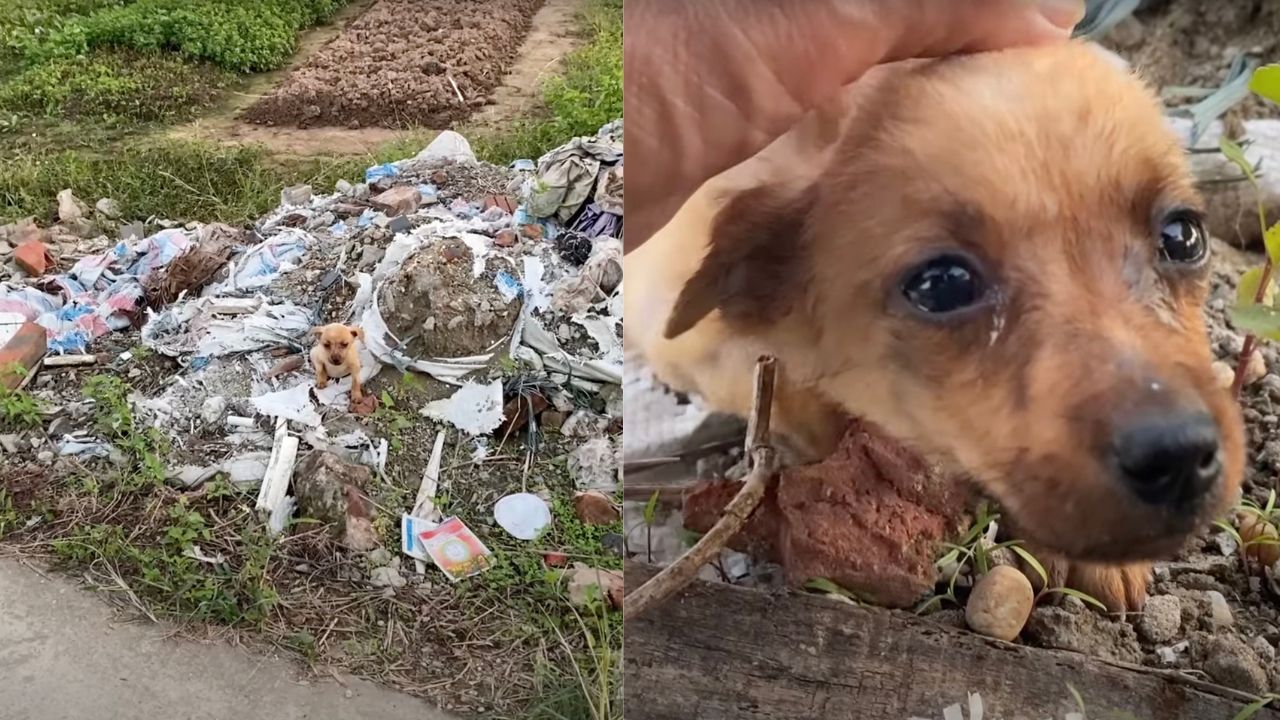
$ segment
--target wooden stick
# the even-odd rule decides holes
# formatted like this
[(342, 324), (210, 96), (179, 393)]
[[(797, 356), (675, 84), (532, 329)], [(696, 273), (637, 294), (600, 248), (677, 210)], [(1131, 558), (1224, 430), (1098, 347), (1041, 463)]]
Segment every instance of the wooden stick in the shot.
[(767, 356), (759, 358), (756, 369), (752, 412), (748, 428), (748, 450), (753, 463), (742, 487), (726, 507), (716, 524), (691, 547), (672, 563), (625, 597), (624, 610), (626, 618), (637, 617), (652, 607), (661, 603), (689, 584), (696, 576), (701, 567), (719, 555), (729, 540), (739, 532), (762, 500), (766, 490), (775, 477), (778, 461), (774, 450), (767, 443), (776, 370), (776, 359)]

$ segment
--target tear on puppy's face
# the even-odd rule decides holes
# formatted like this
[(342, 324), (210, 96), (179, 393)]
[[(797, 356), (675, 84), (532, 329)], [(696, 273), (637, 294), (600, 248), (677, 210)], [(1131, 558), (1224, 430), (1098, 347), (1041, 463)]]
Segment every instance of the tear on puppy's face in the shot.
[(971, 477), (1001, 503), (1020, 537), (1077, 559), (1108, 561), (1148, 559), (1171, 553), (1236, 498), (1243, 468), (1243, 427), (1237, 406), (1215, 381), (1200, 307), (1206, 295), (1209, 241), (1185, 158), (1150, 91), (1081, 43), (884, 67), (868, 83), (838, 150), (804, 187), (761, 186), (734, 196), (719, 212), (704, 262), (685, 287), (667, 324), (668, 338), (686, 331), (714, 312), (732, 331), (774, 351), (789, 378)]

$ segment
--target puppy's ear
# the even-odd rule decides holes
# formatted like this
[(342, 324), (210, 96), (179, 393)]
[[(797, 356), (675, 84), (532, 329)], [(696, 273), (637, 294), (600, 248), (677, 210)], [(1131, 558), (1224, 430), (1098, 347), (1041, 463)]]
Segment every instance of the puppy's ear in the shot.
[(311, 329), (310, 334), (315, 337), (318, 338), (322, 336), (324, 331), (324, 326), (316, 326)]
[(740, 327), (764, 327), (784, 317), (799, 301), (811, 270), (806, 226), (813, 203), (813, 191), (791, 192), (773, 186), (761, 186), (740, 193), (727, 202), (713, 221), (708, 251), (700, 267), (691, 277), (679, 295), (665, 329), (665, 338), (672, 339), (689, 330), (714, 310), (720, 310), (727, 323)]
[(353, 338), (363, 341), (365, 340), (365, 334), (362, 328), (353, 326), (348, 326), (348, 330), (350, 331)]

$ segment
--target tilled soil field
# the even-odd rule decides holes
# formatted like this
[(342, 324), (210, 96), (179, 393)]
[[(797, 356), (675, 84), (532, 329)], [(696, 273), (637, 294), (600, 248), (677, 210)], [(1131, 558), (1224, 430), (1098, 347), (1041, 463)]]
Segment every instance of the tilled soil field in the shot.
[(510, 66), (543, 0), (381, 0), (286, 78), (280, 86), (245, 112), (245, 121), (269, 125), (373, 127), (447, 127), (469, 116), (475, 108), (483, 106)]

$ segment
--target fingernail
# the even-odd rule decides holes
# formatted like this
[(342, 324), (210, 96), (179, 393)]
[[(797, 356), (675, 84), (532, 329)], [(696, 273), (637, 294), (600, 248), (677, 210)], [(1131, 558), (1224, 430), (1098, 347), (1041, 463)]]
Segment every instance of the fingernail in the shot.
[(1039, 11), (1050, 23), (1062, 29), (1069, 30), (1074, 28), (1085, 15), (1086, 8), (1084, 0), (1038, 0)]

